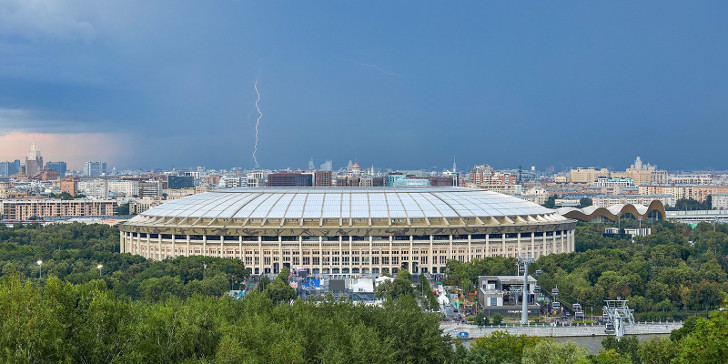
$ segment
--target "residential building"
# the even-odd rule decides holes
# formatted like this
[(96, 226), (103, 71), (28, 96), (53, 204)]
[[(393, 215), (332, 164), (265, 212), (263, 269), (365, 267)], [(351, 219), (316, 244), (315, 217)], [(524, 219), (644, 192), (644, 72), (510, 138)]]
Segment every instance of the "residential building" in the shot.
[(78, 181), (79, 181), (78, 177), (67, 177), (62, 179), (61, 184), (61, 193), (67, 193), (71, 195), (71, 196), (75, 196), (77, 192)]
[(728, 193), (718, 193), (711, 195), (711, 197), (712, 209), (717, 209), (721, 210), (728, 209)]
[(605, 168), (597, 169), (593, 167), (583, 168), (579, 167), (576, 169), (572, 169), (570, 172), (570, 181), (573, 183), (592, 183), (600, 177), (609, 177), (609, 170)]
[(332, 171), (330, 170), (319, 170), (315, 172), (314, 182), (315, 186), (322, 187), (328, 187), (332, 186)]
[(47, 199), (22, 199), (16, 200), (0, 200), (0, 210), (4, 219), (13, 220), (28, 220), (32, 218), (37, 218), (41, 219), (48, 218), (70, 217), (93, 216), (112, 216), (117, 214), (118, 207), (115, 201), (85, 200), (81, 199), (73, 200)]

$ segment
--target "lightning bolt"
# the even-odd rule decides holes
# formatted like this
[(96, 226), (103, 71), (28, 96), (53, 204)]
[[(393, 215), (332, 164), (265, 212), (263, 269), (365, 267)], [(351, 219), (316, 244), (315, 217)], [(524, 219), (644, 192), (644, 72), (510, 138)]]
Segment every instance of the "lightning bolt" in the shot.
[(257, 108), (258, 116), (256, 121), (255, 132), (255, 139), (254, 150), (252, 156), (254, 160), (255, 164), (255, 168), (259, 168), (259, 164), (256, 156), (258, 147), (259, 139), (259, 130), (260, 120), (262, 119), (263, 115), (260, 108), (259, 104), (261, 97), (258, 87), (258, 80), (257, 78), (254, 84), (254, 87), (257, 97), (255, 104), (256, 110)]

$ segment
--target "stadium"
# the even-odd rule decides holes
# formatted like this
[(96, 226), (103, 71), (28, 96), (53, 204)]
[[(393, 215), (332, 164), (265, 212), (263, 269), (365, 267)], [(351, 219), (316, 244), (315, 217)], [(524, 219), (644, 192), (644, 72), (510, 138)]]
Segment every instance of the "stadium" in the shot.
[(120, 227), (120, 251), (157, 259), (196, 255), (242, 259), (252, 274), (278, 273), (282, 267), (303, 269), (312, 274), (374, 274), (395, 273), (403, 267), (414, 273), (442, 273), (448, 260), (466, 261), (492, 256), (528, 256), (536, 258), (553, 253), (574, 252), (574, 220), (563, 217), (555, 211), (521, 199), (493, 192), (453, 187), (441, 188), (243, 188), (227, 189), (190, 196), (155, 207), (131, 219)]

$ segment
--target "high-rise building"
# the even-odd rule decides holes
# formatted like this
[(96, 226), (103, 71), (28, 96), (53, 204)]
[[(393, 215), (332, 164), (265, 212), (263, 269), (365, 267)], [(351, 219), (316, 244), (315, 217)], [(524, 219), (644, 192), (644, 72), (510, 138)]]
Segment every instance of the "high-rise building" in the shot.
[(148, 181), (140, 182), (138, 184), (138, 197), (143, 198), (152, 198), (157, 197), (162, 195), (162, 185), (159, 181), (153, 180)]
[(106, 162), (102, 162), (86, 162), (84, 168), (84, 175), (87, 176), (96, 177), (105, 175), (107, 171), (107, 167)]
[(321, 170), (328, 171), (332, 171), (333, 169), (333, 165), (332, 161), (329, 160), (322, 164), (321, 164), (319, 169)]
[(0, 177), (8, 177), (12, 174), (9, 173), (9, 169), (11, 164), (11, 162), (0, 162)]
[(57, 171), (59, 173), (60, 177), (64, 177), (67, 170), (67, 166), (66, 162), (60, 161), (56, 162), (46, 162), (45, 166), (47, 170)]
[(20, 170), (20, 166), (21, 166), (20, 160), (16, 160), (14, 161), (0, 162), (0, 177), (9, 177), (15, 174), (18, 174)]
[(31, 146), (26, 157), (26, 172), (25, 174), (29, 177), (33, 177), (40, 173), (43, 168), (43, 159), (39, 150), (34, 142)]
[(304, 174), (300, 172), (296, 172), (290, 173), (281, 172), (279, 173), (268, 174), (267, 187), (285, 187), (308, 186), (313, 186), (312, 179), (313, 179), (311, 174)]
[(168, 176), (167, 183), (167, 188), (172, 189), (190, 188), (194, 187), (194, 177), (190, 175), (191, 176)]
[(325, 187), (329, 187), (332, 186), (332, 171), (330, 170), (319, 170), (315, 172), (315, 186)]
[(272, 173), (268, 175), (268, 187), (292, 187), (309, 186), (313, 186), (313, 176), (310, 174), (306, 174), (299, 172), (288, 173), (284, 172), (280, 172), (278, 173)]

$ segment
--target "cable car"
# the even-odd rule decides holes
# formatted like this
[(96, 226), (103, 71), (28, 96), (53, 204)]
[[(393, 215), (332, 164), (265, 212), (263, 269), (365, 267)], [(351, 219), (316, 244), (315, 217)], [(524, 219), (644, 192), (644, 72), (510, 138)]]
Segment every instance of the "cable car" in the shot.
[(605, 332), (607, 334), (615, 334), (616, 332), (616, 331), (613, 324), (612, 323), (608, 323), (607, 325), (606, 323)]
[(542, 270), (538, 269), (540, 270), (536, 270), (536, 273), (537, 277), (540, 277), (542, 274), (543, 273)]
[(534, 287), (534, 293), (540, 293), (541, 291), (541, 287), (537, 285), (535, 286)]
[(559, 292), (558, 288), (553, 288), (551, 292), (552, 295), (558, 295), (559, 293)]

